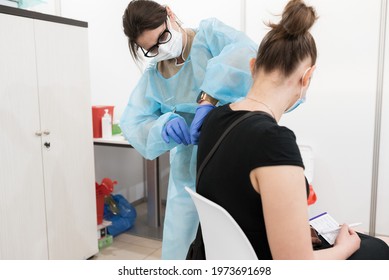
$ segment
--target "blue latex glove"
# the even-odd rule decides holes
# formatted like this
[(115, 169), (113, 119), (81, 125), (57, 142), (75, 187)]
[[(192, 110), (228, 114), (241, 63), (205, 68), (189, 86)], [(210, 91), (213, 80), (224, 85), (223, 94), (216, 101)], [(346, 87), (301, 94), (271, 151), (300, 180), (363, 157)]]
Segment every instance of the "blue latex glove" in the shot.
[(211, 104), (207, 104), (205, 105), (201, 105), (196, 109), (195, 116), (190, 127), (190, 132), (191, 140), (192, 144), (197, 145), (199, 140), (200, 132), (204, 119), (209, 112), (213, 109), (217, 107)]
[(190, 138), (189, 129), (184, 119), (180, 117), (175, 117), (166, 123), (162, 131), (162, 136), (163, 140), (167, 143), (171, 143), (169, 137), (173, 139), (176, 143), (181, 144), (187, 145), (191, 144)]

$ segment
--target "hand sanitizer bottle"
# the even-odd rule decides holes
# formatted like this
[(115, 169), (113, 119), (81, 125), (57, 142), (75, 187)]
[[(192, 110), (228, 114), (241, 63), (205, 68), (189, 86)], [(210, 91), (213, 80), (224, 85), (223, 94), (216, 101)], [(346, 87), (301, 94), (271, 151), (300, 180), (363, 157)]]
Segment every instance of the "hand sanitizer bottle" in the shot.
[(108, 109), (105, 109), (105, 113), (102, 118), (101, 120), (102, 122), (102, 138), (112, 138), (112, 120), (111, 116), (108, 112)]

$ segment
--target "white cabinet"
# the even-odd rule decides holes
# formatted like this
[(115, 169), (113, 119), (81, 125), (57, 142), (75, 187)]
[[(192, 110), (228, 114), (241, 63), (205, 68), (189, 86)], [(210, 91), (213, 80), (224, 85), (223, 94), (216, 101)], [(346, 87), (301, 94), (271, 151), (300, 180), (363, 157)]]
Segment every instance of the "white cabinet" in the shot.
[[(96, 232), (96, 210), (92, 129), (90, 96), (87, 24), (78, 21), (76, 25), (49, 21), (57, 18), (31, 12), (23, 12), (23, 16), (3, 14), (0, 6), (0, 129), (0, 259), (87, 259), (98, 252)], [(44, 20), (33, 17), (42, 15)]]

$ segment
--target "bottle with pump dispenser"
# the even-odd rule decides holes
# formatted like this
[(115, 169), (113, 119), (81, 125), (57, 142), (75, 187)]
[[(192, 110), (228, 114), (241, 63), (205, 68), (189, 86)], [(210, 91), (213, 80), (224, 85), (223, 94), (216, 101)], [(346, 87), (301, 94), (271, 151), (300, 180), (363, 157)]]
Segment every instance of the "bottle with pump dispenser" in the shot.
[(105, 113), (102, 118), (101, 120), (102, 126), (102, 138), (112, 138), (112, 118), (110, 114), (108, 113), (108, 109), (105, 109)]

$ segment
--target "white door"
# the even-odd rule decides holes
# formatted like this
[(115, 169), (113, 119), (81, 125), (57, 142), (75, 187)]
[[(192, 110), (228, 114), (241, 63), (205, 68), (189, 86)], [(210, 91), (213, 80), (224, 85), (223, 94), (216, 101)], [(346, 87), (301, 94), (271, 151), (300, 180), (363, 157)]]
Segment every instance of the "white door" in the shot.
[(49, 259), (86, 259), (98, 252), (96, 233), (96, 210), (92, 129), (92, 122), (89, 75), (88, 40), (87, 28), (35, 20), (35, 25), (37, 56), (37, 63), (42, 130), (47, 132), (43, 137), (43, 151), (48, 232)]
[(34, 41), (33, 20), (25, 18), (0, 14), (0, 130), (0, 259), (48, 259), (45, 208), (45, 195), (43, 185), (43, 175), (41, 141), (41, 137), (34, 134), (40, 131), (39, 108)]

